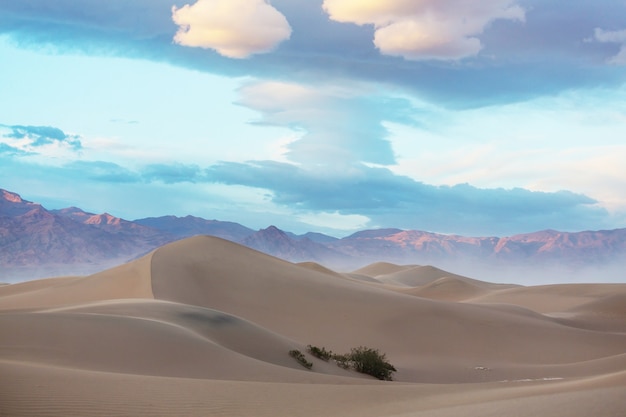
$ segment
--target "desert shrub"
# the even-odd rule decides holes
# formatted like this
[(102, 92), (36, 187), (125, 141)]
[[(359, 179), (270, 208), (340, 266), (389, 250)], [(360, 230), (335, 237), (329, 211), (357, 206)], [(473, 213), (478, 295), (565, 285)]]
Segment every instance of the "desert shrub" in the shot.
[(344, 369), (348, 369), (352, 367), (352, 362), (349, 354), (333, 354), (332, 359), (335, 360), (338, 366)]
[(325, 361), (329, 361), (333, 356), (333, 355), (332, 351), (327, 351), (324, 347), (318, 348), (320, 347), (308, 345), (307, 348), (308, 352), (314, 356)]
[(307, 360), (305, 356), (301, 351), (297, 350), (289, 350), (289, 355), (295, 359), (299, 363), (303, 366), (308, 369), (312, 368), (313, 364)]
[[(379, 350), (361, 346), (357, 348), (353, 348), (350, 353), (344, 354), (335, 354), (323, 347), (308, 345), (307, 349), (310, 354), (325, 361), (334, 360), (338, 366), (344, 369), (353, 369), (358, 372), (368, 374), (382, 380), (392, 381), (392, 374), (397, 371), (395, 367), (388, 362), (384, 353), (380, 353)], [(297, 351), (304, 361), (307, 359), (298, 351)]]
[(359, 372), (371, 375), (381, 380), (392, 381), (392, 373), (396, 371), (396, 368), (387, 361), (384, 353), (381, 354), (377, 349), (373, 349), (361, 346), (357, 348), (353, 348), (348, 356), (352, 367)]

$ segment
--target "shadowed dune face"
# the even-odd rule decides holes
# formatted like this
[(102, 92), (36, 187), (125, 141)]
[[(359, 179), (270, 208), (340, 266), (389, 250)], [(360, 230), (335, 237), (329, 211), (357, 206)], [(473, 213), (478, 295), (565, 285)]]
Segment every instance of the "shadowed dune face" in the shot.
[[(14, 336), (3, 345), (3, 358), (91, 370), (120, 372), (141, 375), (222, 379), (296, 382), (300, 380), (300, 365), (286, 354), (295, 347), (304, 349), (301, 345), (237, 317), (214, 310), (154, 300), (118, 300), (43, 311), (37, 314), (13, 313), (0, 315), (0, 330)], [(328, 374), (351, 376), (339, 367), (327, 367), (318, 370), (323, 374), (326, 368)], [(324, 381), (323, 375), (313, 374), (312, 380)], [(39, 344), (43, 337), (47, 341), (44, 350)]]
[(77, 277), (57, 278), (26, 282), (5, 287), (0, 294), (0, 311), (11, 309), (33, 309), (78, 304), (92, 301), (133, 298), (153, 298), (152, 290), (150, 265), (152, 253), (142, 258), (133, 262), (116, 267), (88, 277)]
[[(533, 409), (541, 415), (610, 416), (626, 408), (626, 285), (586, 284), (522, 287), (482, 282), (427, 266), (402, 266), (378, 263), (349, 274), (339, 274), (315, 263), (292, 264), (217, 238), (199, 236), (162, 247), (137, 261), (91, 276), (50, 279), (0, 287), (0, 416), (122, 415), (118, 401), (128, 401), (133, 415), (167, 415), (177, 408), (180, 415), (283, 415), (392, 416), (523, 415)], [(380, 349), (398, 370), (393, 379), (401, 383), (384, 383), (305, 354), (314, 366), (308, 371), (287, 354), (292, 348), (305, 352), (308, 343), (342, 353), (360, 345)], [(84, 414), (84, 403), (99, 411)], [(82, 403), (69, 393), (81, 393)], [(64, 380), (65, 388), (51, 383)], [(136, 393), (136, 400), (121, 387)]]

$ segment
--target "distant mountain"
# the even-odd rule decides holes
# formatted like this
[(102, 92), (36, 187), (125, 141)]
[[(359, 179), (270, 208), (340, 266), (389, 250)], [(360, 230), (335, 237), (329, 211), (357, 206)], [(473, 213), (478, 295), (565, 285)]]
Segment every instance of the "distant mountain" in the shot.
[(79, 209), (66, 210), (61, 213), (49, 211), (40, 205), (22, 199), (19, 195), (0, 189), (0, 270), (0, 278), (20, 276), (42, 268), (64, 274), (78, 272), (84, 273), (93, 272), (116, 263), (124, 262), (166, 243), (174, 239), (155, 230), (106, 215), (98, 216), (92, 215), (84, 216)]
[(42, 207), (40, 205), (29, 201), (23, 200), (20, 195), (1, 189), (0, 190), (0, 216), (5, 217), (13, 217), (22, 215), (36, 208)]
[(302, 262), (306, 261), (325, 262), (335, 263), (346, 258), (346, 256), (325, 246), (321, 243), (315, 242), (307, 237), (303, 237), (295, 239), (291, 237), (285, 232), (274, 226), (270, 226), (252, 234), (240, 241), (241, 244), (276, 257), (287, 260), (291, 262)]
[(308, 232), (301, 235), (297, 235), (293, 233), (289, 232), (284, 232), (291, 238), (297, 240), (308, 239), (312, 241), (324, 244), (332, 242), (339, 240), (338, 238), (320, 233), (314, 232)]
[(95, 216), (95, 214), (86, 212), (79, 208), (75, 207), (69, 207), (62, 209), (54, 210), (50, 210), (51, 213), (76, 220), (84, 224), (90, 217)]
[(326, 246), (356, 258), (375, 258), (379, 261), (421, 263), (440, 263), (479, 260), (492, 263), (525, 264), (532, 263), (536, 264), (567, 265), (571, 267), (609, 262), (617, 258), (626, 259), (626, 229), (618, 229), (605, 231), (561, 232), (549, 230), (506, 237), (469, 237), (454, 235), (447, 235), (411, 230), (384, 229), (377, 231), (363, 231), (330, 243)]
[(208, 220), (194, 216), (178, 217), (170, 215), (171, 216), (156, 217), (139, 219), (134, 221), (135, 223), (153, 228), (169, 234), (178, 238), (190, 237), (196, 235), (210, 235), (237, 242), (254, 233), (254, 230), (233, 222), (213, 220)]
[(626, 229), (569, 233), (550, 230), (504, 237), (469, 237), (412, 230), (390, 229), (363, 230), (341, 239), (314, 232), (298, 235), (283, 231), (273, 226), (257, 231), (233, 222), (212, 220), (191, 216), (182, 217), (168, 216), (128, 221), (106, 213), (98, 214), (89, 213), (75, 207), (48, 211), (39, 204), (24, 200), (18, 194), (0, 189), (0, 280), (21, 275), (35, 278), (32, 272), (36, 267), (38, 276), (94, 271), (113, 262), (120, 263), (136, 257), (171, 241), (200, 234), (217, 236), (292, 262), (316, 262), (336, 269), (349, 270), (378, 261), (417, 265), (436, 265), (465, 274), (469, 271), (467, 267), (484, 265), (498, 269), (498, 274), (518, 268), (528, 268), (535, 274), (556, 267), (574, 271), (608, 265), (618, 265), (613, 269), (617, 279), (626, 280), (623, 271), (626, 267)]
[(626, 229), (617, 229), (601, 231), (586, 231), (574, 233), (561, 232), (549, 230), (533, 233), (516, 235), (499, 239), (493, 250), (497, 258), (505, 260), (519, 258), (521, 253), (528, 259), (540, 261), (547, 261), (558, 259), (564, 262), (583, 265), (592, 262), (604, 262), (620, 256), (626, 258)]
[(494, 247), (499, 239), (490, 237), (482, 238), (475, 238), (452, 235), (445, 235), (413, 230), (405, 231), (397, 229), (382, 229), (361, 231), (335, 242), (330, 243), (329, 247), (355, 257), (375, 257), (380, 261), (385, 261), (399, 263), (410, 261), (412, 263), (431, 263), (445, 258), (472, 257), (492, 257)]
[(149, 246), (164, 244), (175, 239), (176, 236), (142, 224), (122, 219), (114, 216), (108, 213), (98, 214), (89, 213), (75, 207), (65, 209), (53, 210), (49, 212), (68, 218), (83, 224), (92, 226), (115, 235), (125, 236), (131, 239), (142, 239)]

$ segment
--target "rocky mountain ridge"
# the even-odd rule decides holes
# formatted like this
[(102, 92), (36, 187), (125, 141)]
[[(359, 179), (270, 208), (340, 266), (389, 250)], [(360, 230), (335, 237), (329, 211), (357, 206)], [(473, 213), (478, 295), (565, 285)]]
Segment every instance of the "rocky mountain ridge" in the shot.
[(88, 213), (76, 207), (49, 211), (39, 204), (24, 200), (18, 194), (0, 189), (0, 281), (17, 277), (28, 278), (71, 273), (88, 273), (135, 258), (171, 241), (200, 234), (206, 234), (227, 239), (291, 262), (311, 261), (337, 268), (351, 270), (376, 261), (383, 261), (404, 264), (431, 264), (446, 267), (481, 263), (499, 267), (526, 266), (531, 265), (538, 268), (561, 266), (577, 269), (618, 261), (626, 263), (626, 229), (598, 231), (564, 232), (549, 230), (503, 237), (473, 237), (440, 234), (415, 230), (385, 229), (363, 230), (341, 239), (314, 232), (298, 235), (283, 231), (273, 226), (257, 231), (233, 222), (210, 220), (192, 216), (181, 217), (169, 216), (128, 221), (106, 213), (100, 214)]

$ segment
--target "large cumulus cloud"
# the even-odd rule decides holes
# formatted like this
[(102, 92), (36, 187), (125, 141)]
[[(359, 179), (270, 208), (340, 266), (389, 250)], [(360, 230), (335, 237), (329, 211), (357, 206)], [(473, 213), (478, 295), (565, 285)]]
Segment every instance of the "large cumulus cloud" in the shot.
[(331, 19), (341, 22), (349, 22), (359, 24), (373, 24), (375, 28), (374, 44), (383, 54), (403, 57), (412, 60), (431, 59), (454, 60), (476, 55), (483, 47), (477, 35), (481, 34), (488, 24), (499, 19), (524, 21), (525, 11), (513, 0), (484, 0), (480, 1), (452, 0), (376, 0), (369, 1), (353, 0), (325, 0), (323, 5)]
[(291, 32), (291, 28), (285, 17), (265, 0), (199, 0), (194, 4), (172, 9), (172, 19), (180, 27), (174, 38), (175, 43), (185, 46), (207, 48), (213, 49), (224, 56), (232, 58), (245, 58), (256, 53), (262, 53), (270, 51), (282, 41), (289, 39)]

